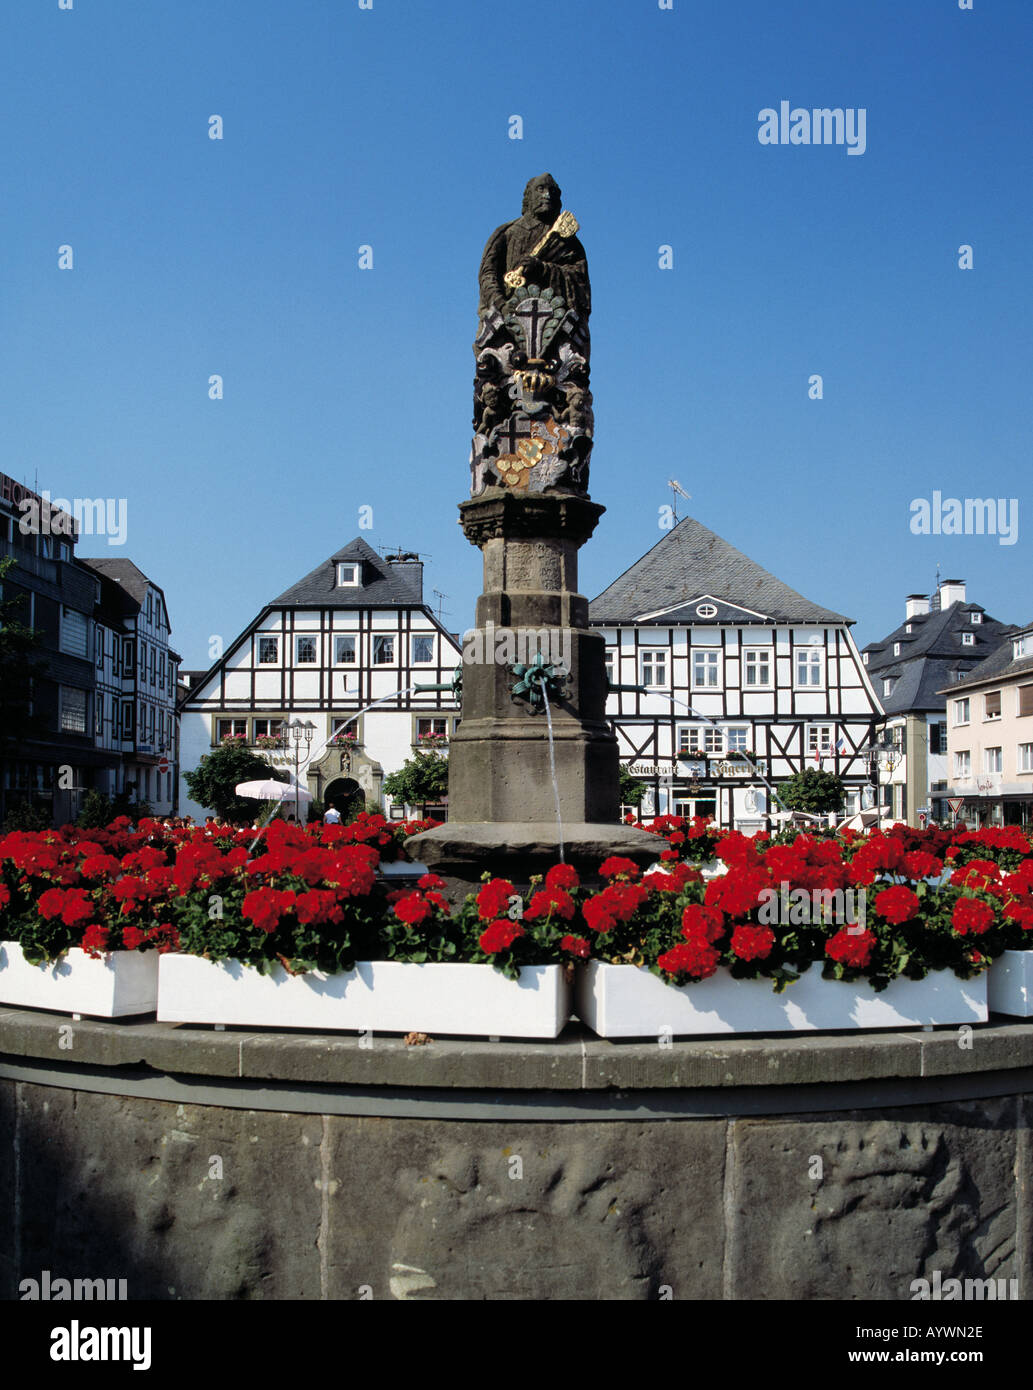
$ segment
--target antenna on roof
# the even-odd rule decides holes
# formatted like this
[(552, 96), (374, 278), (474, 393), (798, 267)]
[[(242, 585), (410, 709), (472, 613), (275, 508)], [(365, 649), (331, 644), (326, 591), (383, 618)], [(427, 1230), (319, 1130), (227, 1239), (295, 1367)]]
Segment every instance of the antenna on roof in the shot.
[(443, 610), (443, 599), (450, 596), (434, 588), (432, 592), (438, 600), (438, 609), (437, 616), (439, 621), (441, 620), (443, 612), (450, 612), (450, 610)]
[(672, 491), (672, 511), (673, 519), (677, 524), (677, 495), (687, 500), (691, 500), (691, 495), (686, 492), (677, 480), (671, 479), (667, 485)]

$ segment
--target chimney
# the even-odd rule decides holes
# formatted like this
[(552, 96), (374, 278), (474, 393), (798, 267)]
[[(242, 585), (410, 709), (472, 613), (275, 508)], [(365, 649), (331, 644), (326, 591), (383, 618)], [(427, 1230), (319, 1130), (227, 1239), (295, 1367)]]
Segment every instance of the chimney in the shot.
[(417, 553), (400, 551), (396, 554), (384, 556), (386, 562), (391, 565), (394, 576), (402, 578), (412, 594), (412, 602), (423, 603), (423, 564)]
[(909, 620), (919, 616), (927, 615), (930, 611), (930, 602), (927, 596), (919, 594), (911, 594), (906, 597), (906, 619)]
[(941, 611), (946, 611), (953, 603), (958, 602), (964, 603), (966, 599), (966, 587), (965, 580), (949, 579), (941, 581), (939, 588), (939, 605)]

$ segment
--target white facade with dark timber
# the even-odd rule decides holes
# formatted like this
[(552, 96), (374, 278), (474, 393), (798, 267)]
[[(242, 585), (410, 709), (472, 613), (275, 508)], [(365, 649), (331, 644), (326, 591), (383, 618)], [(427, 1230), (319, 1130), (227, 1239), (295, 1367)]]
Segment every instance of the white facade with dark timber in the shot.
[[(422, 600), (422, 565), (414, 554), (384, 559), (358, 537), (270, 603), (207, 672), (196, 678), (181, 699), (181, 766), (190, 771), (228, 735), (237, 736), (275, 768), (295, 770), (293, 749), (267, 746), (292, 719), (316, 724), (310, 756), (302, 781), (318, 800), (343, 806), (359, 796), (367, 805), (380, 800), (383, 776), (398, 769), (426, 734), (451, 734), (459, 711), (450, 691), (407, 693), (416, 684), (450, 683), (461, 658), (461, 648)], [(180, 798), (181, 812), (202, 819), (206, 810), (191, 801), (184, 781)], [(356, 734), (355, 743), (327, 742), (341, 730)]]
[(686, 518), (590, 604), (590, 622), (605, 635), (611, 685), (645, 685), (649, 693), (612, 692), (606, 708), (618, 735), (622, 763), (648, 787), (643, 813), (709, 814), (721, 825), (749, 831), (767, 827), (774, 804), (762, 778), (735, 754), (748, 752), (765, 778), (776, 787), (801, 769), (819, 767), (837, 774), (848, 788), (847, 813), (860, 809), (869, 774), (864, 753), (870, 743), (873, 722), (883, 714), (850, 632), (852, 620), (805, 599), (692, 518)]

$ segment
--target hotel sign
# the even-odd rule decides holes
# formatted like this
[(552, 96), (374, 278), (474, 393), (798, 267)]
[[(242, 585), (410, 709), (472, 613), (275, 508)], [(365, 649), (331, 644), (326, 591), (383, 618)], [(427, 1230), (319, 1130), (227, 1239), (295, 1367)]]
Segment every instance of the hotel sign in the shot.
[(643, 777), (672, 778), (678, 777), (689, 778), (697, 777), (738, 778), (749, 779), (759, 772), (762, 776), (767, 774), (766, 760), (757, 760), (756, 765), (740, 760), (718, 760), (692, 759), (678, 759), (677, 762), (663, 761), (640, 761), (631, 763), (628, 770), (632, 776)]

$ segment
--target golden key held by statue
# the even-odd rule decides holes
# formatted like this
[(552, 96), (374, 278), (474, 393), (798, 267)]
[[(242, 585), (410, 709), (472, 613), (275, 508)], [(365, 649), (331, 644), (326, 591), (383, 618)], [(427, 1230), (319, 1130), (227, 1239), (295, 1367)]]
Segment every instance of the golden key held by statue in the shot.
[[(570, 237), (579, 230), (579, 224), (573, 214), (568, 211), (563, 211), (549, 230), (532, 249), (532, 256), (537, 257), (545, 247), (552, 236)], [(517, 289), (526, 285), (523, 273), (524, 266), (505, 272), (504, 282), (510, 289)]]

